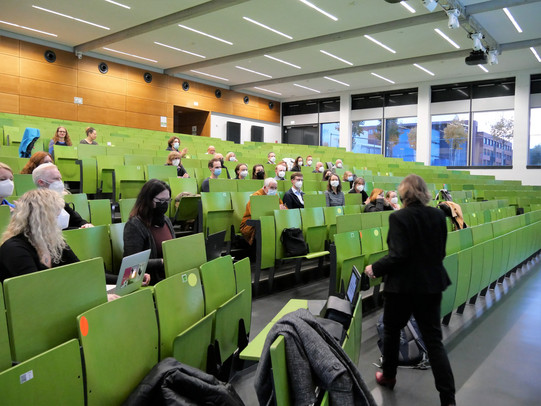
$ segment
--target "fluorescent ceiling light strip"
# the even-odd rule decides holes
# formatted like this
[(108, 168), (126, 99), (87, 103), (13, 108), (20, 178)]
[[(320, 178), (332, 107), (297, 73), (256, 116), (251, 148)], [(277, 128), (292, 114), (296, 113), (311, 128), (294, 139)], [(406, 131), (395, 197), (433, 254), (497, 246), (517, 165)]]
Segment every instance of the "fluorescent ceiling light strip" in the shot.
[(365, 35), (363, 36), (376, 44), (394, 54), (396, 53), (396, 51), (384, 44), (372, 37), (368, 35)]
[(104, 49), (113, 52), (125, 55), (136, 58), (152, 62), (157, 63), (158, 61), (151, 59), (143, 57), (128, 53), (112, 49), (104, 47), (102, 48)]
[(23, 26), (5, 21), (0, 20), (0, 23), (28, 30), (35, 32), (41, 33), (47, 35), (57, 37), (57, 35), (52, 33), (50, 33), (43, 31), (35, 29), (29, 27)]
[(195, 70), (191, 70), (191, 72), (192, 72), (202, 75), (218, 79), (226, 81), (228, 81), (230, 80), (222, 77), (221, 77), (213, 75), (199, 71)]
[(411, 13), (416, 13), (416, 10), (411, 7), (406, 1), (402, 1), (399, 3)]
[(250, 22), (275, 33), (291, 40), (294, 38), (290, 36), (272, 28), (263, 24), (248, 17), (244, 17), (242, 18)]
[(460, 46), (456, 43), (439, 29), (437, 28), (433, 30), (437, 33), (448, 42), (457, 49), (460, 49)]
[(486, 73), (487, 73), (489, 72), (487, 68), (486, 68), (482, 65), (478, 64), (477, 66)]
[(100, 25), (84, 20), (71, 16), (64, 14), (51, 10), (44, 8), (38, 6), (32, 5), (32, 7), (43, 11), (47, 12), (76, 21), (80, 22), (97, 27), (102, 29), (109, 30), (111, 28)]
[(238, 69), (242, 70), (259, 75), (264, 77), (271, 78), (272, 78), (272, 76), (262, 73), (246, 68), (239, 66), (234, 66)]
[(178, 26), (185, 29), (199, 34), (210, 38), (227, 44), (229, 45), (233, 45), (233, 43), (229, 41), (223, 39), (197, 30), (183, 25), (182, 24), (178, 24)]
[(262, 88), (258, 87), (255, 87), (253, 88), (261, 91), (264, 91), (270, 93), (278, 95), (282, 95), (282, 93), (277, 92)]
[(122, 7), (127, 9), (131, 9), (131, 7), (114, 1), (110, 0), (105, 0), (106, 2)]
[(389, 79), (377, 74), (373, 72), (371, 72), (372, 75), (388, 82), (392, 84), (395, 84), (395, 82)]
[(268, 58), (284, 64), (294, 67), (294, 68), (301, 69), (301, 67), (299, 66), (277, 58), (265, 54), (264, 56)]
[(541, 63), (541, 58), (537, 52), (534, 47), (531, 47), (529, 48), (538, 61), (539, 62)]
[(301, 2), (317, 11), (322, 14), (326, 16), (334, 21), (337, 21), (338, 19), (338, 18), (331, 14), (323, 10), (310, 2), (306, 0), (300, 0)]
[(523, 31), (511, 13), (507, 8), (503, 8), (504, 13), (506, 14), (508, 18), (512, 23), (517, 31), (520, 33), (524, 32)]
[(350, 85), (344, 82), (342, 82), (338, 80), (325, 76), (323, 77), (326, 79), (332, 81), (345, 86), (349, 87)]
[(419, 69), (427, 73), (432, 76), (435, 76), (435, 74), (427, 69), (416, 63), (412, 64)]
[(321, 93), (321, 92), (315, 89), (310, 88), (305, 86), (300, 85), (295, 83), (294, 86), (298, 86), (297, 87), (312, 91), (317, 93)]
[(154, 43), (161, 46), (175, 50), (181, 52), (195, 56), (205, 59), (206, 57), (202, 55), (201, 55), (188, 51), (178, 48), (168, 45), (161, 43), (155, 41)]
[(337, 56), (326, 51), (322, 50), (320, 50), (320, 52), (331, 57), (336, 59), (342, 62), (351, 66), (354, 64), (351, 62)]

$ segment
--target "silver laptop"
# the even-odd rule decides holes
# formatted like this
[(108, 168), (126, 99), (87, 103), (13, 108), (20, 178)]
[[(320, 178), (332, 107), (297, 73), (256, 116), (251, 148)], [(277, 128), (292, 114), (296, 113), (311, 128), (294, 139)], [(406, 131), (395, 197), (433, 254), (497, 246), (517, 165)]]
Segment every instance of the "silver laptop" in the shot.
[(108, 290), (108, 293), (114, 293), (120, 296), (123, 296), (133, 292), (141, 287), (148, 262), (150, 254), (150, 249), (124, 257), (121, 264), (116, 286), (112, 289)]

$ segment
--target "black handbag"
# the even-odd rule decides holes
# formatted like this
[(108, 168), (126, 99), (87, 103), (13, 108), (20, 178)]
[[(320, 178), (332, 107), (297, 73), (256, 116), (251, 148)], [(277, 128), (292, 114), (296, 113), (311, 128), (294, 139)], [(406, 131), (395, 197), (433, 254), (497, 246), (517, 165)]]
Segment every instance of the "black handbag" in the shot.
[(284, 248), (286, 256), (290, 257), (306, 255), (308, 252), (308, 246), (304, 239), (303, 234), (301, 229), (297, 228), (287, 228), (282, 231), (281, 238), (281, 242)]

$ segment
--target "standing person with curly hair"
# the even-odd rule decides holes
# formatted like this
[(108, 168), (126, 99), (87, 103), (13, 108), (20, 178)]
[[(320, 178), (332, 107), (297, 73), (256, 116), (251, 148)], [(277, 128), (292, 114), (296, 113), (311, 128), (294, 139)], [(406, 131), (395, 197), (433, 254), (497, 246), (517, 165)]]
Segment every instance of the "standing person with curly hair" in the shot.
[(38, 151), (33, 154), (29, 159), (27, 163), (20, 173), (23, 174), (32, 174), (35, 168), (42, 164), (47, 163), (54, 163), (51, 154), (43, 151)]
[(55, 145), (66, 146), (72, 146), (72, 142), (70, 138), (69, 134), (66, 128), (61, 126), (59, 127), (58, 127), (54, 135), (49, 144), (49, 153), (54, 159), (54, 147)]

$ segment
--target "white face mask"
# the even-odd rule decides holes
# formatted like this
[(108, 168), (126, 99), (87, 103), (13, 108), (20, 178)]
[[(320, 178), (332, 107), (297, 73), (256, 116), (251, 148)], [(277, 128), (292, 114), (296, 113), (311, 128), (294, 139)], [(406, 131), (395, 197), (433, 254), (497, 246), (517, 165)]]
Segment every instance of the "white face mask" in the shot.
[(298, 164), (299, 167), (303, 166), (303, 162), (301, 161), (299, 161)]
[(320, 167), (319, 167), (318, 171), (321, 173), (325, 172), (324, 171), (324, 167), (322, 166)]
[(280, 178), (284, 178), (285, 174), (285, 171), (280, 171), (279, 170), (278, 175)]
[(337, 166), (337, 168), (342, 168), (342, 163), (339, 163), (335, 166)]
[(303, 182), (304, 181), (300, 180), (295, 182), (295, 186), (299, 191), (302, 188)]
[(334, 180), (330, 182), (330, 185), (333, 187), (337, 187), (339, 186), (339, 182), (338, 180)]
[(269, 158), (270, 162), (274, 163), (276, 159), (274, 156)]
[(242, 170), (244, 171), (240, 171), (240, 177), (242, 178), (246, 178), (248, 175), (248, 171), (246, 170)]
[(180, 145), (180, 143), (178, 142), (174, 142), (173, 144), (173, 148), (176, 149), (178, 149)]
[(61, 194), (64, 192), (64, 183), (61, 181), (55, 181), (49, 184), (49, 189), (58, 193)]
[(61, 230), (68, 228), (70, 216), (63, 208), (62, 210), (58, 216), (57, 219), (57, 223)]
[(311, 166), (312, 164), (312, 160), (308, 160), (307, 163), (308, 166)]
[(236, 157), (232, 156), (234, 157), (230, 157), (229, 160), (230, 161), (235, 162), (233, 161), (237, 161)]
[(277, 189), (271, 189), (269, 188), (267, 192), (267, 195), (272, 196), (277, 194)]
[(172, 165), (174, 166), (178, 166), (180, 163), (180, 159), (173, 159), (172, 161)]
[(12, 195), (13, 193), (14, 187), (14, 183), (12, 180), (6, 179), (7, 180), (0, 181), (0, 199), (8, 197)]
[(359, 184), (356, 186), (356, 190), (360, 192), (364, 191), (364, 185), (360, 184)]
[(398, 197), (392, 197), (394, 198), (390, 198), (392, 199), (390, 200), (392, 204), (397, 204), (398, 202)]

